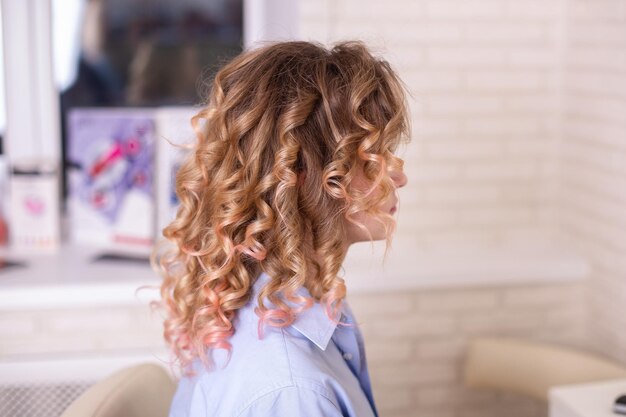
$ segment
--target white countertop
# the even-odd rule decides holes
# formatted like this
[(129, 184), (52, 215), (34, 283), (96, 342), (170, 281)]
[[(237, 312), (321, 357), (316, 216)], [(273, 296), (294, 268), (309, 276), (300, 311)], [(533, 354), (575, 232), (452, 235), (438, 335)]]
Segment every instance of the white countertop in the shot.
[(0, 310), (17, 310), (22, 309), (125, 304), (147, 302), (158, 297), (157, 289), (135, 292), (140, 286), (149, 285), (156, 287), (160, 284), (160, 278), (154, 273), (146, 262), (130, 261), (93, 261), (101, 253), (97, 249), (74, 246), (64, 246), (57, 252), (30, 254), (7, 253), (6, 259), (25, 263), (27, 267), (12, 267), (4, 271), (0, 270)]
[(557, 386), (550, 389), (549, 393), (550, 417), (616, 417), (620, 415), (612, 412), (614, 400), (621, 395), (626, 395), (626, 379), (612, 380), (581, 384)]
[[(364, 242), (352, 246), (344, 263), (342, 272), (351, 293), (390, 291), (424, 288), (449, 288), (471, 286), (508, 285), (530, 283), (570, 282), (584, 279), (589, 271), (588, 262), (579, 255), (560, 248), (536, 245), (492, 248), (449, 248), (425, 250), (401, 241), (395, 241), (383, 266), (384, 243), (378, 242), (373, 246)], [(73, 245), (64, 245), (56, 253), (38, 254), (21, 254), (4, 251), (6, 259), (26, 262), (27, 267), (0, 270), (0, 311), (27, 309), (143, 303), (158, 298), (159, 277), (153, 272), (148, 264), (135, 261), (93, 261), (102, 251)], [(154, 287), (135, 293), (137, 289), (145, 284)]]

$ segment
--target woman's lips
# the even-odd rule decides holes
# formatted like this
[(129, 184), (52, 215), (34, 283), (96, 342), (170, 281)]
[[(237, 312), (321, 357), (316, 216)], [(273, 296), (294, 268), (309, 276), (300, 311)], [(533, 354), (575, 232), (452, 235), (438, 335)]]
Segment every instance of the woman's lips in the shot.
[(395, 213), (397, 210), (396, 206), (394, 206), (390, 211), (391, 214)]

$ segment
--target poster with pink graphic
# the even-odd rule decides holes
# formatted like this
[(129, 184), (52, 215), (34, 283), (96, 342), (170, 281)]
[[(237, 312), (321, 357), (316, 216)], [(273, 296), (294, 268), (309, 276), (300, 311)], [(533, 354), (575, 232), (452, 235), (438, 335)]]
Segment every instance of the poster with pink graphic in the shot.
[(74, 242), (92, 244), (113, 249), (148, 251), (153, 242), (155, 213), (153, 183), (155, 130), (154, 111), (149, 109), (135, 109), (118, 108), (114, 109), (74, 109), (68, 115), (68, 137), (67, 152), (69, 165), (68, 172), (70, 224), (70, 234)]

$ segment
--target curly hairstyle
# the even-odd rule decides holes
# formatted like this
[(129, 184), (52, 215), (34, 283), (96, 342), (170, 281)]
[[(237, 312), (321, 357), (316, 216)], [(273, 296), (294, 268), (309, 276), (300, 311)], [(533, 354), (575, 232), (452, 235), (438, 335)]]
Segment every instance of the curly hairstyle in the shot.
[[(352, 217), (361, 210), (372, 215), (386, 227), (388, 248), (395, 225), (394, 217), (378, 208), (396, 190), (388, 171), (402, 169), (403, 161), (394, 154), (399, 144), (409, 140), (410, 128), (404, 85), (387, 61), (373, 56), (361, 41), (342, 41), (328, 49), (316, 42), (289, 41), (265, 44), (242, 53), (221, 67), (212, 80), (207, 102), (191, 121), (197, 139), (176, 175), (175, 187), (180, 203), (176, 217), (163, 231), (166, 247), (156, 246), (152, 257), (153, 265), (163, 276), (160, 305), (165, 309), (164, 336), (180, 366), (184, 368), (198, 357), (208, 366), (213, 364), (209, 354), (212, 349), (227, 349), (229, 356), (233, 349), (228, 339), (234, 332), (233, 322), (238, 310), (250, 300), (255, 279), (263, 271), (272, 278), (258, 295), (259, 336), (264, 325), (281, 327), (290, 325), (299, 313), (317, 301), (324, 305), (328, 316), (335, 321), (346, 293), (345, 281), (338, 274), (345, 255), (346, 220), (368, 231)], [(368, 189), (353, 186), (358, 173), (366, 178)], [(304, 285), (312, 298), (297, 296), (296, 291)], [(266, 298), (273, 305), (270, 309), (265, 303)]]

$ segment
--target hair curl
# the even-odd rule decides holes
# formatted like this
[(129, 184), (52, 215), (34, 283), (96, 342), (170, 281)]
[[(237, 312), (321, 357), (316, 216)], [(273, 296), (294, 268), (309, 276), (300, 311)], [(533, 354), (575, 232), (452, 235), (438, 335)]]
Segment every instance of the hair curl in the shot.
[[(263, 324), (281, 327), (293, 323), (297, 313), (311, 306), (314, 300), (296, 296), (297, 289), (304, 285), (314, 299), (323, 303), (330, 318), (335, 317), (346, 294), (344, 280), (338, 275), (345, 253), (343, 245), (347, 220), (363, 228), (352, 216), (359, 211), (371, 212), (386, 226), (388, 247), (395, 224), (393, 217), (377, 208), (396, 189), (388, 171), (402, 169), (402, 160), (394, 155), (398, 144), (409, 139), (410, 129), (404, 86), (387, 61), (374, 57), (361, 41), (343, 41), (328, 49), (315, 42), (291, 41), (270, 43), (242, 53), (224, 65), (214, 77), (206, 105), (191, 120), (198, 139), (176, 175), (176, 190), (180, 203), (175, 219), (162, 231), (169, 244), (164, 252), (157, 246), (153, 253), (153, 265), (164, 277), (161, 287), (161, 305), (165, 308), (164, 337), (183, 369), (197, 357), (207, 365), (213, 363), (207, 353), (212, 349), (233, 350), (228, 338), (234, 333), (233, 321), (238, 310), (249, 301), (253, 283), (262, 270), (272, 278), (259, 294), (259, 333)], [(353, 187), (353, 180), (360, 170), (371, 184), (367, 191)], [(265, 298), (274, 305), (270, 310), (264, 303)]]

